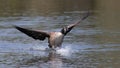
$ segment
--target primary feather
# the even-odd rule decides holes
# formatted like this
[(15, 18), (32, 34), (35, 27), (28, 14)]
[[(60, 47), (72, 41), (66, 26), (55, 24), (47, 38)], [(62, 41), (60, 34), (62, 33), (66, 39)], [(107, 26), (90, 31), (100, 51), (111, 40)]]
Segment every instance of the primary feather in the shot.
[(41, 40), (45, 40), (46, 37), (49, 37), (49, 33), (45, 32), (38, 30), (40, 31), (29, 29), (23, 28), (18, 26), (14, 26), (15, 28), (29, 36), (36, 40), (38, 39)]

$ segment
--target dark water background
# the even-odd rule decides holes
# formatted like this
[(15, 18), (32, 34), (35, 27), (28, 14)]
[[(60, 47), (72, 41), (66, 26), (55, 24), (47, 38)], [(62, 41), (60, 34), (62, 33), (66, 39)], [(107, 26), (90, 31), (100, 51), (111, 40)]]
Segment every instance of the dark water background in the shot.
[[(30, 1), (24, 0), (19, 0), (21, 1), (15, 0), (0, 0), (0, 68), (119, 68), (120, 60), (120, 37), (119, 24), (117, 24), (120, 20), (113, 17), (118, 16), (115, 12), (116, 10), (112, 11), (112, 9), (109, 14), (108, 12), (109, 4), (113, 4), (111, 2), (104, 7), (104, 8), (101, 5), (102, 4), (103, 5), (107, 3), (105, 1), (103, 4), (102, 0), (99, 3), (95, 2), (94, 3), (97, 3), (97, 7), (93, 7), (93, 0), (69, 0), (69, 3), (68, 0), (28, 0)], [(16, 25), (28, 28), (39, 29), (49, 31), (60, 31), (62, 27), (75, 22), (80, 19), (85, 15), (88, 10), (93, 11), (100, 10), (101, 8), (105, 10), (103, 11), (99, 11), (102, 13), (95, 15), (96, 13), (90, 15), (87, 19), (82, 22), (69, 33), (65, 38), (62, 47), (63, 48), (56, 51), (57, 52), (52, 52), (48, 50), (45, 49), (49, 47), (48, 46), (47, 39), (44, 41), (35, 40), (18, 31), (14, 28), (13, 29), (12, 25)]]

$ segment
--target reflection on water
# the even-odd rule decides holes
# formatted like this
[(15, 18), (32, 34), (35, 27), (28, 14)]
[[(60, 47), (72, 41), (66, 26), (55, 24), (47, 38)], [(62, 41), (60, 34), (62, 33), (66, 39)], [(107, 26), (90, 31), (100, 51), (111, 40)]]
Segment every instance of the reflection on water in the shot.
[(78, 11), (83, 10), (87, 10), (91, 9), (91, 3), (92, 3), (91, 1), (93, 0), (73, 0), (75, 1), (71, 0), (45, 0), (47, 1), (39, 0), (28, 0), (30, 1), (24, 0), (19, 1), (15, 0), (10, 0), (6, 1), (0, 0), (0, 16), (31, 16), (46, 15), (54, 15), (64, 13), (66, 11), (74, 11), (74, 10)]
[(34, 56), (30, 58), (25, 59), (27, 58), (23, 59), (21, 60), (23, 61), (19, 61), (21, 62), (16, 65), (18, 66), (27, 67), (32, 66), (36, 66), (40, 68), (45, 68), (43, 67), (50, 68), (62, 68), (63, 65), (62, 60), (62, 59), (59, 54), (56, 54), (56, 52), (52, 51), (50, 52), (49, 53), (47, 56), (40, 57), (42, 56)]

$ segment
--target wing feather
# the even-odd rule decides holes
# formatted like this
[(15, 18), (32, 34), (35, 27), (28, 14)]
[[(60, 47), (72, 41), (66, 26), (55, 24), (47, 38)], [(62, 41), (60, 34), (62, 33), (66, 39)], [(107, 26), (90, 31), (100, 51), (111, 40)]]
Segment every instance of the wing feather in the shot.
[(64, 28), (60, 31), (65, 35), (68, 33), (77, 25), (89, 16), (89, 13), (87, 13), (83, 18), (76, 22), (65, 27), (62, 27)]
[(24, 33), (30, 37), (31, 37), (36, 40), (38, 39), (39, 40), (43, 40), (41, 41), (45, 40), (46, 37), (49, 37), (49, 33), (43, 31), (37, 30), (28, 29), (17, 26), (14, 26), (16, 29)]

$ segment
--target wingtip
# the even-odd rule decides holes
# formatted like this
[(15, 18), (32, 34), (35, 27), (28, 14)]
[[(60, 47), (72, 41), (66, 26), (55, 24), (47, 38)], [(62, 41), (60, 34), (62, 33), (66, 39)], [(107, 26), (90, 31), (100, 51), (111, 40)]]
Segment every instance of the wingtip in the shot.
[(13, 27), (20, 31), (23, 29), (25, 29), (16, 25), (13, 25)]
[(12, 26), (17, 29), (22, 28), (22, 27), (15, 25)]
[(16, 25), (13, 25), (11, 26), (15, 28), (20, 27)]
[(86, 19), (90, 14), (90, 12), (88, 11), (85, 16), (80, 20), (82, 20)]

